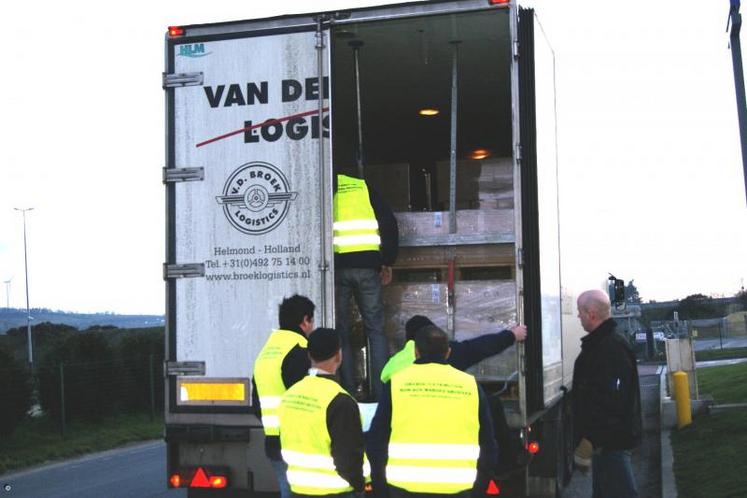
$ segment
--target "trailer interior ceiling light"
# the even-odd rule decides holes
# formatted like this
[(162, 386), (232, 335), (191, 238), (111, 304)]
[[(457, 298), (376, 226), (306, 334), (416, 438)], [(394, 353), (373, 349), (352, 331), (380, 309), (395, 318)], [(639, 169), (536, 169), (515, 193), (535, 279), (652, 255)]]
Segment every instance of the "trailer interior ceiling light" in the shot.
[(423, 108), (418, 111), (418, 114), (422, 116), (429, 117), (435, 116), (439, 114), (441, 112), (437, 109), (433, 108)]
[(173, 38), (175, 37), (179, 37), (184, 35), (184, 28), (177, 26), (169, 26), (168, 28), (168, 32), (169, 36)]
[(482, 148), (478, 148), (473, 150), (469, 153), (469, 157), (470, 159), (479, 160), (485, 159), (491, 156), (491, 151), (487, 149)]

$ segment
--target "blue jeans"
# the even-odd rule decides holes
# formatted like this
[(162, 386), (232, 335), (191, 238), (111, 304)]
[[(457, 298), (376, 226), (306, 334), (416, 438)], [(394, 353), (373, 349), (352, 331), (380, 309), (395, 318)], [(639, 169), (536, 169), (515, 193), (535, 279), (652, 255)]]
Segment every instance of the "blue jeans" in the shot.
[(291, 498), (291, 492), (286, 473), (288, 468), (287, 464), (282, 460), (276, 460), (270, 459), (270, 462), (277, 477), (280, 495), (280, 498)]
[(592, 485), (593, 491), (592, 498), (639, 498), (631, 463), (631, 453), (627, 450), (603, 450), (594, 454), (592, 458)]
[(336, 327), (341, 337), (343, 360), (340, 373), (343, 386), (351, 393), (355, 392), (354, 377), (354, 360), (349, 339), (351, 328), (350, 313), (351, 298), (354, 298), (362, 318), (364, 331), (368, 341), (368, 351), (371, 368), (369, 373), (373, 398), (378, 400), (382, 386), (380, 378), (382, 369), (388, 358), (388, 349), (384, 332), (384, 316), (381, 295), (381, 284), (379, 273), (373, 269), (357, 268), (345, 268), (336, 270), (335, 275)]

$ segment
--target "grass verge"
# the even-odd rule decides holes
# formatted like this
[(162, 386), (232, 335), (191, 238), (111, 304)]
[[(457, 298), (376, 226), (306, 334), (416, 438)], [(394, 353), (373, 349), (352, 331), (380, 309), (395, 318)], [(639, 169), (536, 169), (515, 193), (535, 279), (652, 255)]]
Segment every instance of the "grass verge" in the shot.
[(724, 349), (716, 349), (697, 351), (695, 352), (696, 361), (703, 361), (723, 359), (740, 358), (747, 357), (747, 348), (728, 348)]
[[(747, 487), (747, 474), (739, 463), (744, 459), (744, 449), (747, 445), (747, 412), (743, 408), (701, 416), (696, 418), (690, 426), (670, 432), (674, 457), (674, 472), (676, 480), (678, 496), (682, 498), (723, 497), (743, 497)], [(713, 395), (716, 404), (747, 402), (747, 364), (739, 364), (698, 370), (698, 377), (700, 392)]]
[(96, 423), (69, 423), (64, 438), (60, 434), (59, 425), (46, 417), (28, 419), (19, 425), (11, 436), (0, 440), (0, 474), (22, 468), (51, 461), (114, 448), (130, 442), (162, 438), (163, 419), (157, 416), (152, 422), (148, 414), (128, 414), (105, 419)]
[(747, 403), (747, 363), (731, 365), (698, 369), (697, 374), (699, 388), (699, 392), (713, 396), (714, 404), (742, 403)]

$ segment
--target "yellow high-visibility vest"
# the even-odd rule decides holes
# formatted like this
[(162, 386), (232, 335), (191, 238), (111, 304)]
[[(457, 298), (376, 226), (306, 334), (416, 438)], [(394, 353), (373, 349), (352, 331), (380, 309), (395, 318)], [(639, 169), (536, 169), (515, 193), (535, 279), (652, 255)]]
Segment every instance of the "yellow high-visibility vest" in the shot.
[(289, 352), (297, 345), (307, 348), (307, 338), (296, 332), (279, 329), (273, 331), (259, 353), (254, 366), (254, 377), (261, 408), (261, 419), (265, 434), (269, 436), (279, 436), (279, 428), (277, 412), (282, 396), (286, 391), (282, 376), (282, 363)]
[[(278, 411), (280, 426), (281, 453), (284, 461), (288, 464), (287, 477), (291, 490), (296, 494), (321, 495), (341, 493), (354, 490), (349, 483), (337, 473), (331, 453), (331, 438), (327, 426), (327, 407), (338, 394), (350, 395), (338, 383), (330, 379), (310, 375), (292, 386), (284, 395)], [(364, 476), (370, 476), (370, 467), (364, 458)]]
[(376, 251), (380, 250), (381, 240), (379, 234), (379, 227), (370, 201), (368, 189), (364, 180), (342, 175), (337, 175), (337, 189), (333, 201), (333, 244), (335, 253), (347, 253), (365, 251)]
[(414, 344), (414, 340), (407, 340), (403, 348), (389, 359), (383, 368), (380, 376), (382, 383), (388, 382), (394, 374), (411, 365), (412, 365), (416, 358)]
[(450, 366), (437, 363), (414, 364), (393, 375), (391, 379), (392, 409), (391, 432), (386, 470), (386, 477), (389, 484), (411, 492), (424, 493), (452, 494), (471, 489), (477, 476), (477, 461), (479, 454), (479, 395), (475, 378)]

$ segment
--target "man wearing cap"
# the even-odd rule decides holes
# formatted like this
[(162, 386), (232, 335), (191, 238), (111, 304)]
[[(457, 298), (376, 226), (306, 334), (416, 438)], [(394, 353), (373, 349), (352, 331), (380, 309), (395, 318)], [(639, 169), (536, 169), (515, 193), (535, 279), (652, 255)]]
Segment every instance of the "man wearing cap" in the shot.
[(318, 328), (311, 333), (308, 340), (308, 352), (312, 365), (308, 376), (293, 386), (284, 394), (278, 410), (282, 457), (288, 466), (287, 477), (293, 495), (310, 496), (349, 496), (363, 491), (365, 482), (364, 473), (364, 444), (360, 413), (356, 402), (338, 383), (335, 375), (342, 361), (339, 335), (334, 329)]
[(355, 392), (353, 355), (349, 343), (351, 327), (350, 318), (350, 301), (354, 298), (362, 319), (364, 332), (369, 344), (369, 355), (371, 367), (370, 377), (372, 389), (371, 397), (376, 400), (381, 389), (380, 374), (388, 356), (388, 352), (384, 330), (384, 313), (380, 287), (388, 284), (392, 278), (391, 268), (397, 257), (399, 240), (397, 221), (387, 203), (361, 179), (339, 173), (335, 178), (333, 208), (335, 283), (336, 327), (341, 334), (343, 357), (341, 372), (342, 383), (349, 392)]
[[(447, 360), (448, 364), (457, 369), (464, 371), (483, 360), (492, 356), (499, 354), (517, 342), (526, 340), (527, 329), (525, 325), (520, 324), (497, 333), (489, 333), (463, 341), (449, 341), (450, 353)], [(510, 431), (502, 403), (499, 396), (493, 396), (488, 399), (493, 419), (495, 437), (500, 448), (497, 472), (503, 474), (525, 467), (529, 462), (529, 456), (515, 432)], [(388, 382), (393, 374), (415, 362), (415, 333), (422, 327), (435, 325), (430, 319), (422, 315), (414, 315), (405, 323), (406, 341), (404, 348), (390, 358), (382, 371), (381, 382)]]
[(418, 328), (414, 341), (416, 359), (414, 363), (395, 373), (383, 388), (382, 395), (367, 436), (367, 453), (371, 462), (374, 491), (381, 496), (389, 495), (393, 498), (432, 495), (448, 495), (467, 497), (475, 490), (479, 494), (484, 493), (497, 461), (497, 447), (493, 432), (493, 426), (487, 399), (475, 378), (448, 365), (449, 343), (446, 333), (435, 325)]
[(281, 398), (287, 389), (307, 375), (310, 364), (307, 352), (307, 337), (313, 329), (315, 304), (305, 296), (294, 295), (283, 300), (279, 307), (279, 329), (273, 330), (257, 357), (254, 367), (252, 397), (252, 404), (261, 420), (265, 434), (265, 452), (276, 474), (281, 498), (290, 498), (290, 489), (286, 476), (287, 464), (281, 459), (277, 411)]

